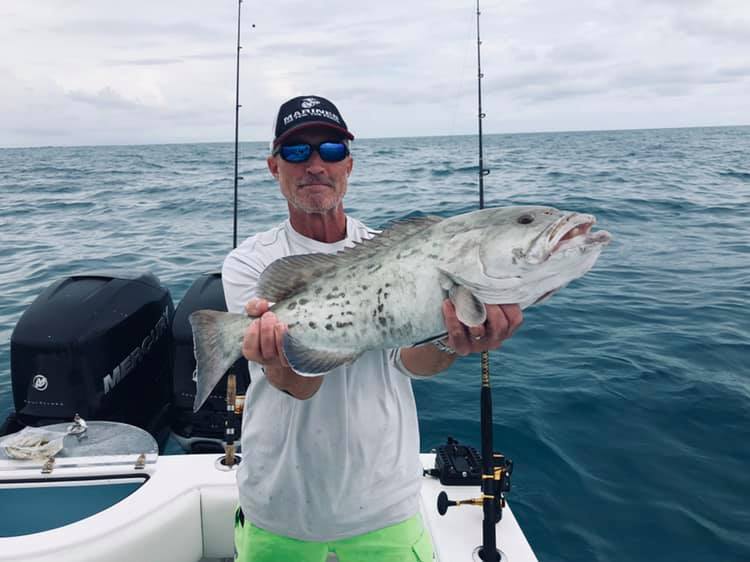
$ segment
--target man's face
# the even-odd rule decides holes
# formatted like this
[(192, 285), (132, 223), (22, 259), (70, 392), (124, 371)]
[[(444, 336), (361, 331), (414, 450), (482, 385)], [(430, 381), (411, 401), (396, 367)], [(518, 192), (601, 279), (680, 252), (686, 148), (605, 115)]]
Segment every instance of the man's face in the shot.
[[(306, 213), (325, 213), (333, 210), (340, 206), (347, 189), (348, 177), (353, 165), (351, 155), (339, 162), (324, 162), (318, 153), (315, 149), (307, 161), (299, 163), (285, 162), (280, 155), (268, 157), (268, 165), (271, 172), (279, 181), (281, 192), (293, 208)], [(336, 132), (326, 128), (311, 128), (290, 136), (283, 144), (309, 143), (313, 145), (328, 141), (338, 142), (342, 139)]]

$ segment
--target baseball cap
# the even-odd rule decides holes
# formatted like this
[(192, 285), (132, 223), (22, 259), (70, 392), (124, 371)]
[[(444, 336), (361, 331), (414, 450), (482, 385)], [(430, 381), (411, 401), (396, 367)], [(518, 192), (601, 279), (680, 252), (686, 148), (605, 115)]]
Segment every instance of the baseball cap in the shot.
[(293, 133), (309, 127), (321, 126), (333, 129), (349, 140), (353, 140), (354, 136), (350, 133), (344, 120), (337, 108), (332, 102), (322, 97), (309, 95), (295, 97), (282, 104), (275, 120), (274, 137), (272, 144), (272, 149), (276, 147)]

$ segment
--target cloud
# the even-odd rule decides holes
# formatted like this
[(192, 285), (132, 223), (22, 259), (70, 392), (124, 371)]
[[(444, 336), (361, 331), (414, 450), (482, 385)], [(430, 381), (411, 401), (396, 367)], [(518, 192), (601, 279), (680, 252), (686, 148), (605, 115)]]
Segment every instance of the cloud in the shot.
[(713, 16), (700, 16), (682, 14), (674, 20), (674, 29), (689, 36), (724, 43), (736, 43), (746, 48), (748, 39), (750, 35), (750, 18), (737, 19)]
[(116, 66), (158, 66), (183, 63), (185, 60), (178, 58), (141, 58), (137, 59), (132, 59), (128, 60), (126, 59), (120, 60), (114, 59), (110, 59), (103, 61), (105, 65)]
[(743, 81), (748, 75), (747, 68), (742, 69), (738, 68), (725, 69), (692, 65), (683, 63), (679, 64), (647, 67), (634, 67), (623, 69), (617, 72), (611, 83), (613, 87), (624, 89), (643, 89), (648, 90), (658, 95), (673, 95), (677, 92), (682, 95), (706, 86), (720, 84), (729, 84)]
[(67, 97), (75, 102), (93, 105), (97, 108), (105, 109), (129, 110), (146, 108), (144, 105), (132, 100), (127, 99), (110, 87), (106, 87), (95, 93), (89, 93), (81, 91), (72, 91), (67, 93)]
[(75, 19), (57, 24), (50, 27), (49, 31), (56, 35), (68, 36), (123, 37), (131, 39), (135, 37), (140, 39), (151, 37), (163, 39), (171, 37), (180, 37), (189, 39), (193, 41), (221, 39), (224, 34), (222, 29), (192, 21), (176, 21), (158, 22), (141, 19), (104, 19)]
[(743, 66), (737, 66), (723, 67), (716, 71), (716, 74), (721, 77), (726, 77), (732, 79), (745, 79), (750, 77), (750, 65), (745, 65)]
[[(671, 108), (682, 107), (679, 125), (742, 121), (750, 112), (747, 89), (750, 72), (744, 47), (750, 34), (750, 4), (745, 0), (635, 0), (630, 3), (594, 0), (563, 4), (552, 0), (510, 0), (482, 5), (482, 63), (487, 132), (527, 131), (565, 128), (670, 125), (679, 121)], [(174, 2), (83, 3), (42, 0), (34, 3), (0, 3), (0, 50), (14, 54), (0, 61), (0, 145), (56, 142), (70, 144), (227, 140), (233, 136), (237, 3), (196, 0)], [(273, 115), (282, 99), (304, 92), (330, 96), (342, 107), (359, 137), (473, 133), (476, 120), (476, 16), (474, 6), (452, 0), (432, 0), (429, 10), (410, 2), (384, 0), (364, 6), (345, 0), (328, 0), (325, 11), (313, 9), (307, 0), (283, 0), (253, 4), (243, 3), (240, 82), (242, 139), (267, 140)]]
[(568, 65), (578, 65), (604, 61), (608, 59), (610, 55), (606, 49), (589, 42), (578, 41), (574, 43), (564, 44), (558, 47), (552, 48), (546, 56), (547, 61), (554, 64), (562, 63)]
[(36, 139), (40, 137), (53, 138), (63, 138), (68, 136), (70, 132), (68, 129), (62, 128), (56, 128), (36, 126), (29, 126), (25, 127), (10, 128), (9, 133), (20, 138)]
[(199, 60), (210, 61), (224, 61), (228, 59), (234, 60), (236, 57), (236, 51), (227, 49), (227, 50), (216, 52), (209, 52), (185, 55), (182, 59), (187, 61), (194, 60), (201, 61)]
[(188, 63), (192, 61), (219, 61), (234, 60), (236, 57), (236, 52), (232, 52), (228, 51), (190, 54), (183, 55), (179, 57), (149, 58), (117, 59), (103, 59), (102, 64), (110, 66), (159, 66)]

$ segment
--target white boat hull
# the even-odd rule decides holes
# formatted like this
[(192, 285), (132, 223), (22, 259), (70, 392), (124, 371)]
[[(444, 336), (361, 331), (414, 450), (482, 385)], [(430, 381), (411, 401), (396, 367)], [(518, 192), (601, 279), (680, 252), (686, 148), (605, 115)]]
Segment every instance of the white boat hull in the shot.
[[(0, 487), (35, 487), (59, 484), (67, 479), (86, 477), (99, 484), (115, 477), (148, 475), (148, 480), (128, 497), (95, 515), (61, 527), (33, 534), (0, 539), (0, 562), (101, 562), (130, 562), (134, 560), (160, 562), (207, 562), (233, 558), (233, 525), (237, 499), (235, 472), (217, 468), (219, 455), (179, 455), (161, 457), (139, 469), (119, 465), (90, 467), (58, 466), (49, 475), (42, 475), (37, 464), (19, 461), (18, 470), (4, 470)], [(474, 507), (451, 508), (442, 518), (436, 511), (436, 498), (440, 491), (446, 489), (451, 499), (465, 499), (479, 495), (478, 487), (443, 487), (437, 479), (425, 477), (421, 493), (422, 515), (431, 533), (438, 562), (469, 562), (476, 547), (481, 544), (482, 509)], [(506, 507), (497, 528), (498, 546), (510, 562), (535, 562), (536, 558), (510, 509)], [(422, 461), (426, 468), (434, 466), (434, 454), (422, 454)]]

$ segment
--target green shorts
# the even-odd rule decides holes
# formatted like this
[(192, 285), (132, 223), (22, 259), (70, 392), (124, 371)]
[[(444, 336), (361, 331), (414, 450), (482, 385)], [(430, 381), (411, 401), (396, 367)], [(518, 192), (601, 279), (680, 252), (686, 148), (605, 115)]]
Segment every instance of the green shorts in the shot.
[(239, 508), (235, 519), (235, 562), (326, 562), (329, 553), (335, 553), (340, 562), (430, 562), (434, 560), (432, 542), (419, 514), (400, 523), (378, 530), (349, 538), (325, 542), (305, 541), (282, 536), (260, 529), (242, 517)]

